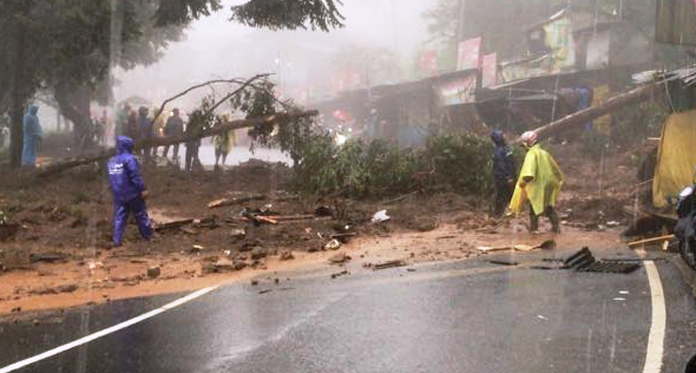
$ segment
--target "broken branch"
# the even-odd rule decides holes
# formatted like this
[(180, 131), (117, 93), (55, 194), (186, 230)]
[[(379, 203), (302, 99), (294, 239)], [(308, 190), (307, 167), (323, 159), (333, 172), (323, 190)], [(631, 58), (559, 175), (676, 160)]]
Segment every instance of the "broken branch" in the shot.
[[(252, 127), (262, 125), (269, 125), (281, 119), (310, 117), (318, 115), (318, 111), (314, 110), (309, 111), (280, 113), (264, 117), (238, 120), (232, 121), (215, 127), (204, 130), (198, 134), (185, 134), (177, 136), (157, 138), (147, 141), (140, 141), (134, 146), (134, 150), (142, 149), (143, 147), (162, 146), (173, 145), (204, 138), (210, 137), (238, 129)], [(115, 148), (110, 148), (100, 152), (83, 156), (64, 159), (47, 165), (33, 172), (30, 176), (37, 177), (45, 177), (75, 167), (105, 160), (116, 154)]]

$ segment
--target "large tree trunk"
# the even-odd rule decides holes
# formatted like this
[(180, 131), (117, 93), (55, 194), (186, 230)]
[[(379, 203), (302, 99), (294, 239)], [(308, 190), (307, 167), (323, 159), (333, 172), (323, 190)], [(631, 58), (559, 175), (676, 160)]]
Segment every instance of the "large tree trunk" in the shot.
[[(553, 136), (564, 132), (576, 126), (580, 126), (590, 121), (630, 105), (634, 105), (652, 98), (662, 93), (662, 90), (656, 90), (657, 83), (652, 83), (635, 89), (623, 94), (613, 97), (606, 101), (598, 105), (576, 112), (558, 120), (538, 128), (533, 132), (536, 132), (539, 140)], [(521, 143), (520, 138), (515, 143)]]
[(26, 95), (24, 67), (25, 53), (25, 31), (23, 26), (18, 25), (16, 30), (15, 43), (15, 54), (14, 63), (15, 63), (12, 82), (11, 115), (10, 140), (10, 166), (18, 169), (21, 165), (21, 161), (23, 146), (23, 120), (24, 106), (27, 98)]
[(60, 113), (73, 123), (73, 142), (76, 148), (81, 151), (92, 145), (90, 111), (90, 107), (92, 92), (90, 88), (84, 86), (76, 87), (65, 82), (61, 82), (56, 85), (54, 95), (59, 107)]
[[(279, 120), (309, 117), (318, 115), (318, 111), (312, 110), (302, 112), (282, 113), (261, 118), (255, 118), (233, 121), (217, 127), (207, 129), (196, 135), (186, 135), (161, 138), (156, 138), (150, 141), (142, 141), (135, 144), (134, 150), (140, 149), (146, 146), (150, 147), (154, 146), (158, 147), (183, 143), (193, 140), (210, 137), (233, 130), (261, 125), (272, 125), (278, 123)], [(106, 160), (116, 154), (114, 147), (100, 152), (79, 157), (64, 159), (49, 164), (34, 172), (32, 176), (46, 176), (79, 166)]]

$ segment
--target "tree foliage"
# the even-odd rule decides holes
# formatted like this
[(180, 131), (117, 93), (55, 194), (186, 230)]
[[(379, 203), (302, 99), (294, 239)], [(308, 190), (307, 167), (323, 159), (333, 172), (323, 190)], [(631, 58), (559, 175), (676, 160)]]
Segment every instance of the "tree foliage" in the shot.
[[(0, 109), (4, 112), (11, 106), (20, 107), (40, 89), (55, 91), (62, 113), (76, 123), (76, 128), (84, 130), (88, 120), (89, 105), (98, 87), (110, 80), (110, 68), (115, 65), (127, 69), (157, 61), (170, 43), (179, 40), (187, 24), (223, 8), (220, 0), (3, 0), (3, 10), (0, 14), (0, 51)], [(265, 27), (273, 29), (292, 29), (309, 27), (326, 31), (332, 28), (342, 26), (338, 0), (249, 0), (245, 4), (233, 6), (231, 20), (254, 27)], [(13, 126), (13, 132), (17, 132), (19, 127)]]

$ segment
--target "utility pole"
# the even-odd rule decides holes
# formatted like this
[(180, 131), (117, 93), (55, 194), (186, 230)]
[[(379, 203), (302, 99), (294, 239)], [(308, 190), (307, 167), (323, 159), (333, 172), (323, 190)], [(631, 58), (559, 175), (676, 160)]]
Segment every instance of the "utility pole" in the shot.
[(457, 42), (461, 42), (464, 38), (465, 34), (465, 27), (464, 21), (465, 23), (465, 18), (466, 0), (460, 0), (459, 9), (458, 27), (457, 38), (458, 38)]

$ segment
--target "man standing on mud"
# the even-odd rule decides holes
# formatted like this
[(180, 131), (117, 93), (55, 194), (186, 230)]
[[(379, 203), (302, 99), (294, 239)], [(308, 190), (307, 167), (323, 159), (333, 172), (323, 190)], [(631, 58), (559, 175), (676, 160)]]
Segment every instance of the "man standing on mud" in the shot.
[[(153, 123), (148, 116), (148, 111), (147, 107), (139, 107), (138, 127), (140, 132), (140, 139), (144, 141), (151, 141), (154, 135), (153, 128)], [(150, 162), (151, 152), (152, 147), (148, 144), (143, 147), (143, 152), (144, 160), (147, 164)]]
[(522, 144), (528, 149), (510, 205), (511, 212), (521, 213), (527, 203), (530, 207), (530, 232), (538, 232), (539, 216), (545, 215), (550, 219), (554, 233), (560, 233), (560, 223), (555, 208), (563, 181), (563, 175), (558, 165), (551, 155), (540, 147), (537, 141), (537, 133), (529, 131), (524, 133), (521, 138)]
[[(168, 137), (173, 136), (179, 136), (184, 134), (184, 123), (182, 119), (178, 108), (174, 108), (172, 111), (172, 116), (169, 117), (165, 125), (164, 130), (164, 135)], [(173, 145), (173, 159), (175, 163), (179, 164), (179, 143)], [(170, 146), (168, 144), (164, 149), (163, 157), (167, 158)]]
[(116, 146), (117, 154), (108, 161), (109, 180), (114, 202), (113, 242), (115, 247), (122, 246), (123, 236), (130, 213), (134, 214), (142, 239), (149, 240), (152, 235), (152, 231), (146, 207), (145, 200), (148, 196), (148, 192), (141, 176), (137, 159), (132, 153), (133, 147), (133, 141), (130, 137), (118, 136)]
[(495, 146), (493, 158), (493, 173), (495, 185), (495, 192), (496, 194), (494, 208), (494, 217), (501, 217), (513, 194), (516, 176), (516, 168), (512, 152), (505, 142), (503, 132), (499, 130), (494, 130), (491, 134), (491, 139)]
[[(201, 143), (200, 137), (186, 142), (185, 171), (192, 172), (195, 168), (200, 167), (199, 150)], [(191, 136), (199, 136), (203, 130), (201, 122), (200, 112), (195, 112), (191, 119), (186, 126), (186, 135)]]

